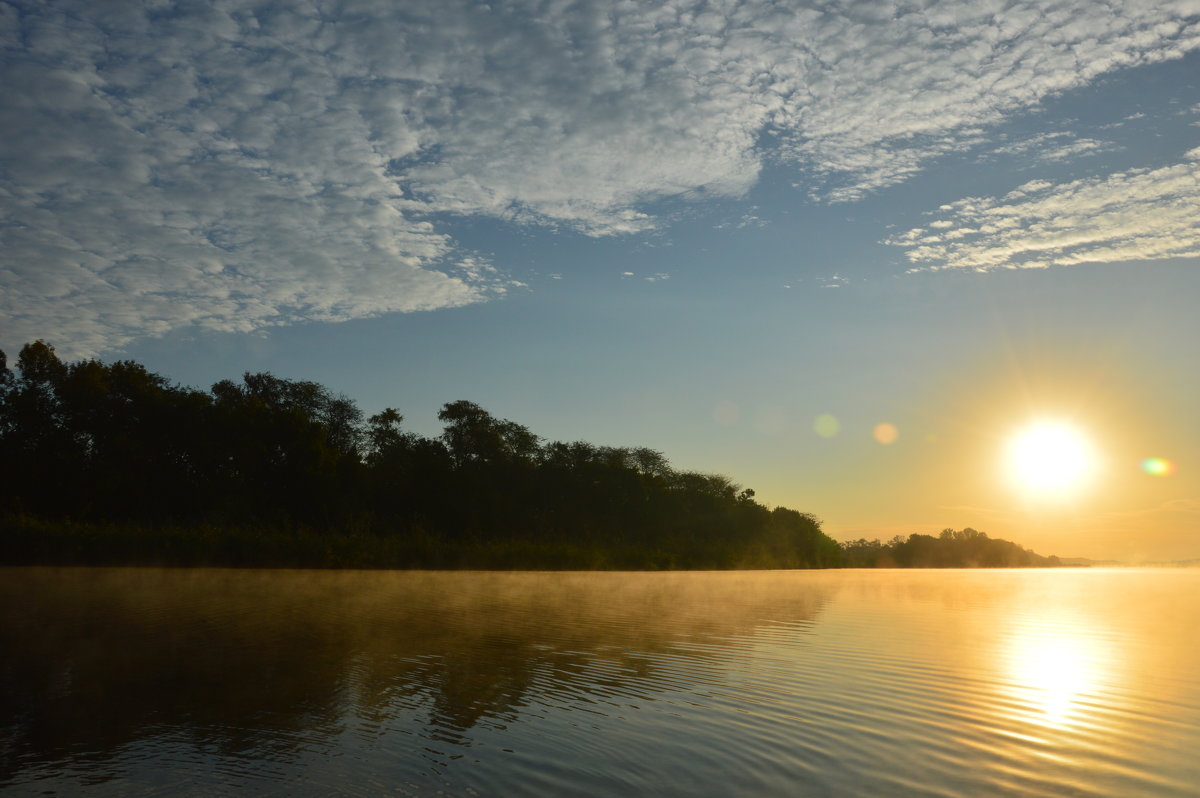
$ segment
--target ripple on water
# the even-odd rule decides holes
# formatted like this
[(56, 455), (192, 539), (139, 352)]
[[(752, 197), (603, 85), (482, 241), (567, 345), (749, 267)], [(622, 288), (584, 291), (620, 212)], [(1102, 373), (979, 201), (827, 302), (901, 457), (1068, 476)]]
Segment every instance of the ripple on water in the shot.
[(613, 574), (170, 571), (119, 569), (7, 569), (0, 595), (0, 648), (6, 652), (0, 710), (15, 722), (0, 732), (0, 793), (78, 792), (98, 794), (593, 795), (1191, 795), (1200, 779), (1200, 650), (1190, 637), (1200, 621), (1200, 591), (1193, 573), (1102, 571)]

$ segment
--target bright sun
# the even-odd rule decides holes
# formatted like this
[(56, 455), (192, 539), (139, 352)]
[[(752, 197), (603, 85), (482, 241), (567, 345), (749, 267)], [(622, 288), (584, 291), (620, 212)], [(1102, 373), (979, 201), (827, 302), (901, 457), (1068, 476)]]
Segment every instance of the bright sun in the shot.
[(1008, 444), (1006, 466), (1010, 478), (1025, 494), (1048, 498), (1058, 498), (1068, 496), (1084, 486), (1095, 471), (1096, 457), (1091, 444), (1078, 430), (1068, 424), (1050, 421), (1039, 421), (1014, 433)]

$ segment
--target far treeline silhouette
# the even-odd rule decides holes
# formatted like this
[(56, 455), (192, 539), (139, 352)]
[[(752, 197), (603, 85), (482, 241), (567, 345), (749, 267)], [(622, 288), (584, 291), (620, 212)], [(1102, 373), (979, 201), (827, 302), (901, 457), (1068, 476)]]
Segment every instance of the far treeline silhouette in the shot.
[(174, 384), (134, 362), (63, 361), (41, 340), (22, 347), (14, 373), (0, 351), (0, 563), (58, 563), (356, 567), (676, 568), (1051, 565), (1057, 562), (972, 530), (842, 546), (823, 533), (815, 516), (782, 507), (769, 510), (724, 476), (676, 470), (655, 450), (543, 441), (525, 426), (495, 417), (469, 400), (447, 403), (438, 414), (445, 431), (434, 439), (403, 430), (401, 414), (390, 408), (367, 418), (352, 400), (313, 382), (246, 373), (240, 383), (222, 379), (207, 392)]

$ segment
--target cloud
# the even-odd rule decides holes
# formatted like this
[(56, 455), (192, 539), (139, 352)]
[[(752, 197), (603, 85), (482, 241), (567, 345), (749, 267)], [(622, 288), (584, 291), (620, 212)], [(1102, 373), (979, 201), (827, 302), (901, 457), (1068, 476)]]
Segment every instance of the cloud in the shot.
[(1040, 268), (1088, 263), (1191, 257), (1200, 257), (1200, 147), (1186, 152), (1183, 162), (1155, 169), (1144, 169), (1115, 173), (1105, 178), (1085, 179), (1055, 184), (1044, 180), (1030, 181), (1002, 198), (970, 197), (940, 207), (939, 218), (924, 228), (914, 228), (885, 242), (906, 248), (908, 260), (919, 265), (913, 271), (955, 268), (983, 271), (999, 268)]
[(760, 211), (759, 206), (751, 206), (747, 212), (742, 213), (740, 217), (735, 221), (727, 221), (716, 224), (714, 228), (719, 230), (728, 229), (736, 229), (741, 230), (749, 228), (764, 228), (768, 226), (768, 222), (756, 214)]
[(744, 196), (769, 158), (793, 165), (804, 190), (829, 201), (848, 201), (909, 177), (933, 157), (980, 142), (985, 125), (1113, 70), (1180, 56), (1200, 45), (1196, 0), (1100, 5), (1081, 2), (858, 3), (813, 9), (770, 0), (564, 3), (520, 0), (490, 5), (464, 0), (345, 0), (333, 6), (314, 2), (105, 3), (55, 0), (0, 3), (0, 311), (6, 345), (43, 335), (83, 354), (186, 326), (245, 331), (304, 319), (335, 320), (472, 303), (505, 289), (502, 273), (474, 268), (445, 231), (445, 215), (480, 215), (607, 236), (653, 229), (655, 200)]
[(396, 188), (360, 109), (340, 90), (332, 67), (278, 43), (279, 28), (218, 7), (173, 15), (99, 5), (65, 9), (51, 6), (4, 10), (4, 100), (0, 107), (0, 164), (0, 314), (8, 347), (39, 336), (52, 339), (66, 355), (88, 354), (187, 326), (224, 331), (246, 331), (303, 320), (336, 321), (391, 312), (440, 308), (478, 301), (505, 287), (506, 281), (456, 253), (453, 241), (396, 205)]
[(1034, 165), (1040, 163), (1065, 161), (1115, 150), (1117, 146), (1111, 142), (1081, 137), (1066, 131), (1039, 134), (1004, 146), (993, 150), (995, 154), (1010, 156), (1019, 156)]

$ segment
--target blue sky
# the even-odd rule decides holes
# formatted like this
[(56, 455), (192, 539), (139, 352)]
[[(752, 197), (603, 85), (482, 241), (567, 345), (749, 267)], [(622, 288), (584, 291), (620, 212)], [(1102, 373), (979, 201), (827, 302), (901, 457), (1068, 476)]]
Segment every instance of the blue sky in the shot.
[[(317, 380), (357, 398), (368, 412), (395, 405), (416, 430), (432, 435), (441, 403), (466, 397), (549, 438), (655, 446), (681, 467), (724, 473), (757, 490), (761, 500), (815, 512), (836, 537), (879, 536), (970, 525), (1052, 553), (1141, 559), (1200, 556), (1200, 504), (1194, 302), (1200, 294), (1200, 3), (1059, 3), (377, 2), (333, 3), (0, 3), (0, 346), (13, 355), (23, 342), (44, 337), (66, 357), (134, 358), (184, 383), (202, 385), (249, 370)], [(1026, 508), (996, 473), (997, 450), (1025, 419), (1068, 416), (1102, 451), (1106, 475), (1070, 501)], [(1149, 477), (1137, 465), (1151, 455), (1175, 462), (1172, 477)], [(838, 433), (822, 437), (813, 427), (823, 413), (838, 418)], [(886, 446), (871, 435), (881, 422), (900, 433)]]

